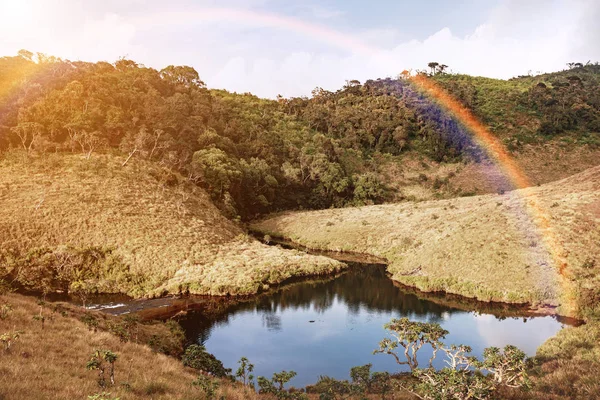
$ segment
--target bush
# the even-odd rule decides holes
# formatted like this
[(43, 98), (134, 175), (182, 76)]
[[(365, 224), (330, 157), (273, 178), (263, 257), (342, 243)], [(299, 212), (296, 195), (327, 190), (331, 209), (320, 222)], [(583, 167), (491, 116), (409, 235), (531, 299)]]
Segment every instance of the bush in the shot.
[(205, 372), (217, 377), (226, 377), (231, 374), (231, 370), (224, 367), (221, 361), (217, 360), (215, 356), (210, 353), (208, 353), (203, 345), (198, 345), (194, 344), (187, 347), (182, 358), (183, 365)]

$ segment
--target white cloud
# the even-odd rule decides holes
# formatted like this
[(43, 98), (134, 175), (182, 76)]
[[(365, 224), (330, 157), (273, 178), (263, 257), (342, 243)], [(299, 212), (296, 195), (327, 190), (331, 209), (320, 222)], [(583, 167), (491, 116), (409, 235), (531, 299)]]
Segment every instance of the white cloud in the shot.
[[(376, 26), (350, 34), (329, 34), (301, 21), (295, 27), (266, 12), (266, 18), (245, 18), (243, 13), (233, 20), (223, 19), (223, 8), (214, 20), (194, 17), (181, 21), (177, 16), (201, 14), (203, 7), (216, 6), (216, 1), (163, 3), (152, 2), (141, 8), (133, 3), (124, 3), (120, 9), (113, 3), (83, 3), (72, 1), (24, 0), (0, 3), (0, 55), (10, 55), (23, 48), (71, 59), (110, 60), (126, 55), (144, 64), (159, 68), (176, 62), (194, 66), (208, 85), (240, 92), (250, 91), (262, 96), (273, 97), (279, 93), (285, 96), (308, 95), (316, 85), (335, 91), (348, 79), (365, 79), (398, 75), (403, 69), (424, 69), (431, 60), (445, 63), (455, 72), (503, 78), (539, 71), (561, 70), (570, 61), (600, 60), (600, 3), (596, 0), (557, 0), (553, 2), (505, 0), (470, 34), (460, 37), (444, 26), (423, 40), (409, 40), (411, 34), (399, 28), (380, 28)], [(230, 0), (228, 5), (237, 9), (266, 10), (269, 5), (268, 0), (253, 0), (250, 4), (238, 0)], [(311, 8), (312, 15), (326, 20), (346, 18), (343, 12), (317, 6)], [(168, 8), (180, 12), (170, 21), (162, 11)]]
[[(236, 75), (235, 79), (250, 82), (246, 85), (252, 91), (262, 95), (272, 97), (279, 93), (286, 95), (309, 95), (312, 88), (319, 86), (332, 90), (340, 87), (346, 79), (365, 79), (398, 75), (403, 69), (424, 69), (429, 61), (438, 61), (449, 65), (451, 71), (500, 78), (508, 78), (522, 74), (560, 70), (570, 61), (600, 60), (600, 23), (600, 2), (577, 0), (570, 2), (559, 2), (552, 6), (545, 2), (528, 2), (506, 1), (492, 12), (488, 20), (481, 23), (471, 34), (461, 37), (455, 35), (447, 28), (442, 28), (422, 41), (414, 40), (400, 42), (391, 49), (378, 49), (372, 54), (337, 54), (333, 52), (327, 56), (312, 54), (299, 59), (291, 49), (289, 54), (281, 59), (273, 59), (268, 69), (261, 68), (251, 55), (244, 57), (248, 67), (243, 78)], [(400, 34), (398, 30), (380, 30), (374, 29), (360, 35), (366, 42), (373, 43), (378, 35), (381, 43), (385, 43), (387, 37), (397, 38)], [(220, 73), (218, 82), (213, 82), (207, 76), (207, 82), (234, 90), (236, 85), (229, 85), (228, 76)], [(282, 83), (274, 88), (268, 82)]]

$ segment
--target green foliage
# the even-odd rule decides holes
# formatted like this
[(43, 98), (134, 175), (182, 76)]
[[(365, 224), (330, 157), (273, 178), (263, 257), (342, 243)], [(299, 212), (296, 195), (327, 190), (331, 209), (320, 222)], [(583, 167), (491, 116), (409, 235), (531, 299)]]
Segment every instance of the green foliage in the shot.
[[(403, 318), (393, 320), (384, 326), (392, 332), (394, 340), (384, 339), (375, 353), (391, 354), (399, 364), (408, 364), (416, 381), (407, 380), (400, 386), (423, 399), (433, 400), (468, 399), (490, 399), (499, 387), (526, 388), (530, 386), (528, 374), (528, 364), (525, 353), (514, 346), (508, 345), (502, 350), (495, 347), (484, 348), (483, 361), (469, 355), (471, 347), (463, 345), (454, 345), (446, 346), (441, 340), (449, 333), (437, 324), (416, 322)], [(428, 368), (419, 368), (415, 356), (424, 344), (429, 344), (433, 349)], [(365, 382), (370, 366), (353, 368), (352, 377), (355, 382)], [(445, 367), (440, 370), (433, 368), (432, 363), (440, 350), (446, 354)], [(403, 347), (406, 361), (402, 361), (395, 350), (399, 346)]]
[(182, 358), (183, 365), (186, 366), (203, 371), (217, 377), (225, 377), (231, 374), (231, 369), (226, 369), (221, 362), (215, 356), (210, 353), (208, 353), (203, 345), (198, 345), (194, 344), (187, 347)]
[(93, 314), (86, 312), (85, 314), (80, 317), (80, 321), (84, 323), (88, 328), (89, 330), (93, 330), (95, 332), (97, 331), (99, 324), (98, 320), (97, 319)]
[(354, 367), (350, 369), (351, 382), (344, 380), (339, 380), (326, 376), (320, 376), (318, 382), (314, 385), (307, 387), (307, 392), (319, 394), (319, 398), (323, 400), (328, 400), (352, 398), (357, 398), (364, 399), (368, 395), (372, 395), (379, 394), (381, 399), (385, 399), (387, 395), (391, 393), (394, 386), (389, 373), (385, 372), (375, 372), (371, 373), (372, 364), (365, 364), (367, 365)]
[(414, 376), (418, 378), (419, 382), (414, 389), (423, 399), (439, 400), (462, 399), (489, 399), (493, 392), (494, 386), (486, 377), (479, 373), (474, 373), (467, 370), (457, 370), (449, 368), (444, 368), (439, 371), (432, 369), (419, 369), (414, 372)]
[(249, 361), (246, 357), (242, 357), (238, 362), (240, 365), (237, 370), (235, 376), (245, 385), (255, 386), (254, 385), (253, 381), (254, 377), (252, 373), (254, 369), (254, 365), (251, 363)]
[[(353, 79), (334, 93), (316, 88), (311, 98), (267, 100), (248, 94), (239, 95), (220, 90), (208, 90), (195, 70), (188, 66), (169, 66), (159, 71), (122, 58), (113, 64), (74, 62), (43, 55), (44, 63), (34, 63), (25, 51), (16, 56), (0, 58), (0, 94), (7, 93), (0, 130), (0, 151), (13, 146), (31, 152), (65, 151), (79, 152), (89, 159), (97, 151), (120, 151), (126, 167), (139, 158), (155, 161), (170, 169), (181, 173), (207, 189), (228, 216), (249, 219), (263, 213), (289, 207), (318, 208), (385, 201), (386, 196), (375, 155), (398, 155), (411, 150), (439, 161), (483, 157), (464, 128), (441, 107), (431, 102), (413, 81), (405, 78), (368, 80), (363, 84)], [(502, 132), (509, 147), (516, 150), (524, 143), (541, 141), (559, 135), (574, 134), (581, 144), (599, 145), (600, 120), (598, 87), (600, 66), (590, 63), (552, 74), (519, 78), (506, 81), (445, 73), (446, 65), (431, 62), (433, 72), (430, 77), (470, 109), (494, 131)], [(72, 290), (88, 290), (75, 284)]]
[(49, 248), (34, 248), (24, 252), (10, 251), (0, 252), (0, 260), (5, 272), (26, 289), (46, 293), (59, 290), (77, 295), (82, 300), (84, 304), (89, 295), (98, 291), (108, 293), (119, 291), (126, 291), (131, 284), (132, 278), (128, 268), (119, 258), (112, 254), (112, 250), (93, 246), (84, 248), (78, 248), (70, 246), (62, 246), (53, 249)]
[(128, 342), (131, 338), (131, 333), (130, 335), (129, 327), (127, 323), (109, 323), (108, 328), (109, 332), (119, 338), (120, 341), (124, 343)]
[(86, 364), (86, 369), (91, 370), (97, 370), (99, 375), (97, 382), (100, 387), (106, 387), (105, 371), (108, 367), (109, 371), (110, 384), (114, 386), (115, 382), (114, 365), (118, 358), (118, 355), (109, 350), (95, 350)]
[(13, 331), (11, 332), (6, 332), (1, 335), (0, 336), (0, 342), (2, 343), (4, 350), (8, 352), (15, 342), (17, 342), (23, 333), (24, 332), (18, 331)]
[[(407, 318), (393, 319), (393, 320), (383, 326), (391, 332), (392, 339), (388, 338), (382, 340), (379, 345), (379, 349), (375, 350), (373, 354), (380, 353), (389, 354), (393, 356), (397, 363), (401, 365), (408, 365), (411, 370), (418, 368), (419, 364), (417, 358), (418, 351), (426, 344), (430, 345), (433, 349), (433, 354), (429, 362), (430, 368), (437, 352), (442, 345), (441, 340), (449, 333), (436, 323), (428, 323), (411, 321)], [(398, 346), (402, 347), (405, 361), (402, 360), (400, 355), (396, 352)]]
[(6, 320), (11, 312), (12, 312), (13, 308), (11, 304), (3, 302), (4, 303), (0, 303), (0, 320)]
[(219, 382), (204, 375), (199, 375), (197, 379), (192, 383), (193, 386), (199, 388), (205, 395), (207, 400), (215, 399), (216, 393), (219, 387)]
[(279, 399), (305, 399), (307, 398), (305, 394), (300, 392), (288, 392), (284, 387), (289, 381), (297, 375), (295, 371), (282, 371), (278, 373), (274, 373), (271, 380), (270, 380), (260, 375), (257, 379), (259, 389), (259, 393), (272, 394)]

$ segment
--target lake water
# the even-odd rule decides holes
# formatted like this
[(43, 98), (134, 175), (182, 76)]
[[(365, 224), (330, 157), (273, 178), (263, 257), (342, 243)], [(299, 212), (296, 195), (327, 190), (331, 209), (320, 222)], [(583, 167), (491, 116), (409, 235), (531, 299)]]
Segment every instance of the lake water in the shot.
[[(485, 347), (512, 344), (522, 349), (529, 355), (534, 355), (537, 347), (560, 330), (564, 325), (553, 317), (499, 317), (483, 312), (466, 311), (422, 298), (404, 288), (396, 286), (386, 275), (384, 266), (353, 264), (349, 271), (334, 279), (291, 284), (274, 293), (264, 294), (253, 299), (229, 306), (212, 319), (207, 319), (204, 313), (191, 311), (180, 322), (191, 340), (204, 344), (209, 351), (235, 372), (238, 360), (245, 355), (255, 366), (255, 374), (270, 377), (274, 372), (294, 370), (299, 374), (291, 381), (291, 385), (299, 387), (315, 383), (321, 374), (348, 380), (350, 367), (372, 363), (373, 371), (406, 372), (407, 366), (398, 366), (390, 355), (372, 354), (379, 341), (388, 335), (383, 326), (393, 318), (407, 317), (417, 321), (437, 322), (450, 333), (445, 340), (446, 344), (466, 344), (472, 347), (474, 355), (480, 356)], [(420, 360), (421, 366), (425, 366), (431, 351), (423, 347)], [(442, 367), (442, 358), (439, 354), (436, 366)]]

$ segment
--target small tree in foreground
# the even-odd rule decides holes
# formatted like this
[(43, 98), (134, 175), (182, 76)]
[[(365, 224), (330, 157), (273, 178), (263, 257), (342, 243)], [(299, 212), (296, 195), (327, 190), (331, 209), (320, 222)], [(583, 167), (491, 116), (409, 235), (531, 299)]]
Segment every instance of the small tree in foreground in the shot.
[(319, 400), (330, 400), (356, 398), (364, 399), (368, 395), (380, 395), (380, 399), (386, 399), (386, 396), (393, 390), (393, 382), (389, 373), (385, 372), (371, 372), (372, 363), (354, 367), (350, 369), (351, 382), (344, 380), (339, 380), (326, 376), (320, 376), (316, 384), (307, 387), (307, 392), (319, 394)]
[(114, 365), (117, 359), (118, 359), (118, 355), (109, 350), (96, 350), (91, 356), (89, 361), (87, 362), (86, 367), (89, 370), (95, 370), (99, 371), (98, 379), (98, 383), (100, 387), (106, 387), (105, 372), (108, 367), (109, 373), (110, 384), (113, 385), (115, 384), (114, 370)]
[(195, 344), (187, 347), (182, 358), (183, 365), (202, 371), (217, 377), (225, 377), (231, 374), (231, 370), (224, 367), (221, 361), (220, 361), (213, 355), (207, 352), (204, 346)]
[(199, 375), (197, 379), (192, 383), (193, 386), (198, 388), (204, 392), (206, 399), (210, 400), (214, 399), (217, 391), (219, 387), (219, 382), (216, 381), (204, 375)]
[(245, 385), (255, 386), (253, 384), (254, 375), (252, 373), (254, 369), (254, 365), (251, 363), (249, 361), (246, 357), (242, 357), (238, 362), (240, 365), (237, 371), (235, 376), (240, 379), (241, 382)]
[[(409, 381), (401, 386), (421, 399), (436, 400), (489, 399), (500, 385), (515, 388), (528, 387), (530, 383), (527, 374), (527, 363), (526, 354), (514, 346), (508, 345), (502, 350), (496, 347), (490, 347), (483, 350), (483, 362), (470, 354), (472, 350), (469, 346), (461, 345), (446, 346), (441, 340), (449, 333), (436, 324), (413, 322), (404, 317), (399, 320), (393, 320), (384, 326), (393, 333), (394, 340), (384, 339), (375, 353), (384, 353), (392, 355), (398, 364), (410, 366), (413, 377), (417, 379), (416, 384)], [(428, 368), (419, 369), (416, 355), (425, 343), (431, 345), (433, 352)], [(446, 354), (445, 367), (440, 370), (433, 368), (432, 364), (439, 350)], [(398, 346), (403, 347), (406, 361), (402, 361), (400, 356), (395, 351)]]
[(6, 352), (10, 351), (10, 349), (15, 342), (18, 341), (22, 333), (21, 331), (14, 331), (12, 332), (7, 332), (0, 335), (0, 342), (2, 343), (3, 347)]
[(285, 390), (284, 385), (298, 374), (294, 371), (282, 371), (279, 373), (274, 373), (271, 380), (270, 380), (260, 375), (257, 379), (259, 388), (259, 393), (267, 393), (275, 395), (279, 399), (307, 399), (306, 394), (297, 392), (292, 393)]
[[(433, 349), (433, 354), (429, 361), (429, 367), (432, 367), (432, 363), (442, 345), (441, 339), (444, 339), (449, 332), (436, 323), (427, 323), (411, 321), (407, 318), (395, 319), (388, 323), (383, 326), (391, 332), (392, 339), (388, 338), (382, 340), (379, 345), (379, 348), (374, 351), (373, 354), (382, 353), (392, 355), (398, 364), (403, 365), (408, 365), (412, 371), (419, 367), (419, 363), (417, 357), (418, 352), (425, 344), (429, 344)], [(402, 355), (398, 354), (397, 350), (399, 346), (403, 348), (403, 354), (405, 361), (402, 360)]]

